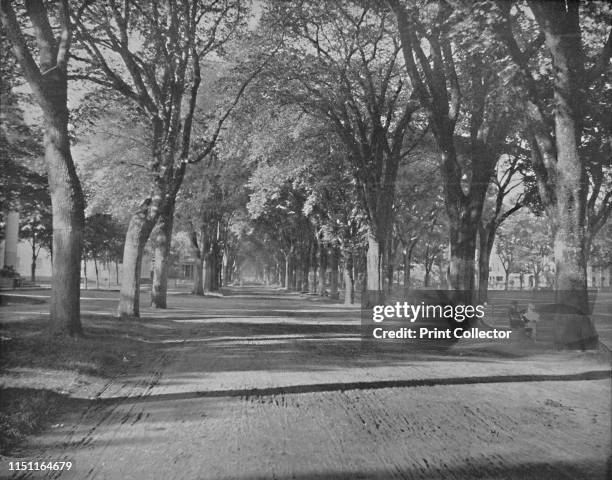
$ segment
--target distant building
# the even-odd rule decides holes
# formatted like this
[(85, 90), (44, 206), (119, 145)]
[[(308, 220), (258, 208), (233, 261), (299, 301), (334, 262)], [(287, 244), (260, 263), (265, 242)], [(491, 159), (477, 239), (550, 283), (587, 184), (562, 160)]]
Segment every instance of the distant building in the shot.
[[(26, 280), (30, 279), (31, 275), (32, 252), (29, 242), (18, 240), (19, 218), (18, 212), (11, 212), (6, 216), (5, 237), (0, 243), (0, 267), (11, 266)], [(52, 276), (51, 254), (45, 249), (41, 249), (36, 260), (36, 277), (37, 283), (49, 283)], [(99, 277), (101, 286), (116, 285), (117, 272), (114, 265), (105, 265), (98, 263)], [(143, 256), (141, 274), (142, 278), (150, 279), (152, 268), (151, 256), (145, 252)], [(95, 271), (94, 262), (90, 260), (86, 265), (88, 282), (95, 283)], [(81, 277), (84, 277), (85, 264), (81, 261)], [(119, 279), (121, 274), (121, 264), (119, 264)]]

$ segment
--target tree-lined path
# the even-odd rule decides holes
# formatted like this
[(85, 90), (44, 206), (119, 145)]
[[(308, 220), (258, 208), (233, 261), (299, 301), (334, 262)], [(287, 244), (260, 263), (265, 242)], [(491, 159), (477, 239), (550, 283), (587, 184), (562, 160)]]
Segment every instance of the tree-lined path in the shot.
[[(130, 338), (152, 348), (137, 356), (126, 355), (126, 372), (106, 384), (92, 377), (64, 378), (61, 372), (46, 371), (43, 375), (56, 376), (57, 389), (67, 391), (66, 411), (48, 431), (32, 439), (37, 458), (72, 460), (74, 467), (56, 478), (94, 479), (141, 478), (263, 479), (436, 478), (605, 478), (606, 456), (610, 448), (610, 366), (594, 353), (511, 353), (490, 346), (459, 344), (449, 350), (368, 349), (359, 341), (359, 309), (319, 298), (288, 294), (270, 287), (238, 287), (227, 290), (224, 297), (197, 298), (171, 291), (168, 311), (142, 309), (143, 320), (126, 325), (113, 318), (113, 292), (96, 293), (82, 301), (85, 333)], [(45, 305), (13, 304), (3, 310), (3, 323), (24, 322)], [(4, 377), (6, 388), (28, 374), (33, 388), (39, 380), (34, 372), (11, 371)], [(17, 478), (37, 478), (31, 474)]]
[[(27, 462), (69, 460), (74, 468), (50, 476), (80, 479), (238, 479), (471, 478), (595, 479), (612, 477), (610, 426), (612, 321), (612, 94), (612, 3), (601, 0), (153, 0), (0, 0), (0, 261), (0, 456), (0, 465), (18, 479), (38, 476)], [(362, 337), (360, 300), (367, 308), (390, 309), (397, 300), (435, 308), (418, 322), (445, 321), (431, 338), (390, 343)], [(514, 333), (504, 341), (440, 339), (439, 333), (507, 330), (511, 322)]]

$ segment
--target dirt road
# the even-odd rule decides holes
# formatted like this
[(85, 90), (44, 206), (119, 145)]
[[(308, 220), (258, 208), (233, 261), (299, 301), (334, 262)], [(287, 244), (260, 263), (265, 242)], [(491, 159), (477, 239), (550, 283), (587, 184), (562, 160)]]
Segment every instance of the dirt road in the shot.
[[(148, 320), (142, 323), (142, 341), (156, 342), (160, 351), (142, 368), (103, 387), (93, 399), (74, 400), (79, 407), (49, 431), (33, 439), (27, 460), (70, 460), (74, 465), (71, 470), (53, 474), (51, 478), (87, 480), (102, 479), (426, 479), (606, 479), (606, 462), (611, 448), (610, 411), (612, 392), (609, 367), (593, 354), (547, 352), (518, 357), (458, 347), (452, 351), (395, 352), (365, 351), (360, 346), (356, 309), (271, 292), (244, 290), (224, 299), (173, 298), (169, 312), (144, 311)], [(11, 478), (38, 478), (39, 474), (29, 473)]]

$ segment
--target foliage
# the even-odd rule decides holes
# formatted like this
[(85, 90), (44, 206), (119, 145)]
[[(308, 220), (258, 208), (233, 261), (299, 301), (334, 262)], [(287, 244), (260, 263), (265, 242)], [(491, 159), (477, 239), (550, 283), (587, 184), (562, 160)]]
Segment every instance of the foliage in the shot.
[(590, 256), (590, 261), (593, 266), (607, 267), (612, 266), (612, 223), (608, 222), (598, 233), (591, 245)]
[(357, 197), (371, 232), (380, 242), (385, 242), (391, 226), (391, 211), (398, 166), (410, 143), (420, 139), (420, 131), (410, 129), (419, 105), (410, 99), (411, 91), (409, 84), (402, 80), (400, 49), (394, 37), (388, 33), (394, 29), (392, 15), (374, 1), (357, 3), (344, 1), (323, 4), (271, 2), (263, 17), (262, 23), (268, 27), (274, 42), (279, 42), (279, 54), (265, 77), (267, 84), (272, 83), (277, 101), (296, 105), (315, 118), (323, 120), (327, 129), (334, 133), (342, 144)]
[(83, 252), (84, 258), (109, 262), (119, 262), (123, 251), (123, 242), (125, 235), (125, 226), (120, 223), (109, 214), (95, 214), (85, 218)]
[(496, 242), (496, 250), (502, 261), (507, 272), (530, 272), (537, 277), (549, 263), (552, 252), (552, 237), (550, 233), (550, 228), (545, 217), (537, 217), (527, 212), (520, 212), (507, 220), (501, 227)]
[(8, 66), (12, 63), (7, 51), (3, 50), (3, 54), (7, 63), (2, 65), (2, 76), (3, 80), (0, 84), (0, 135), (0, 239), (4, 236), (4, 214), (10, 210), (20, 208), (20, 198), (24, 198), (25, 203), (31, 204), (32, 197), (36, 195), (42, 183), (46, 183), (46, 179), (36, 171), (40, 169), (37, 164), (36, 159), (43, 154), (40, 129), (29, 126), (25, 121), (20, 95), (15, 94), (12, 88), (11, 75), (15, 73), (8, 70)]
[(34, 270), (36, 261), (41, 248), (45, 248), (48, 252), (52, 253), (53, 235), (53, 227), (51, 207), (51, 199), (49, 195), (46, 176), (30, 173), (30, 179), (35, 178), (37, 182), (23, 185), (19, 200), (19, 238), (28, 242), (31, 245), (33, 270)]

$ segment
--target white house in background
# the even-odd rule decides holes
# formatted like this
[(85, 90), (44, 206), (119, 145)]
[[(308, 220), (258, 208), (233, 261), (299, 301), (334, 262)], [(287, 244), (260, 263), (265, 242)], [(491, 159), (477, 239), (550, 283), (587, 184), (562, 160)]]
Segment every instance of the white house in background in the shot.
[[(606, 266), (595, 266), (587, 265), (587, 287), (592, 288), (604, 289), (608, 290), (612, 289), (612, 265)], [(501, 260), (494, 250), (491, 256), (489, 278), (489, 289), (503, 289), (505, 286), (505, 273)], [(554, 283), (554, 262), (551, 257), (545, 264), (542, 272), (540, 273), (539, 284), (540, 288), (552, 287)], [(520, 274), (516, 273), (511, 273), (509, 277), (509, 289), (520, 289)], [(533, 273), (525, 273), (523, 276), (523, 288), (528, 289), (533, 288), (535, 279)]]
[[(594, 288), (608, 290), (612, 290), (612, 266), (602, 267), (587, 265), (587, 284), (589, 288)], [(503, 290), (505, 287), (505, 271), (501, 259), (494, 249), (491, 255), (489, 266), (489, 289), (494, 290)], [(543, 270), (539, 276), (539, 288), (551, 288), (554, 284), (554, 276), (555, 268), (553, 259), (550, 258), (545, 262)], [(414, 265), (411, 272), (411, 278), (414, 285), (422, 285), (425, 273), (422, 265)], [(508, 284), (509, 289), (515, 290), (521, 288), (521, 275), (518, 273), (510, 273)], [(523, 273), (523, 288), (526, 290), (533, 289), (535, 285), (535, 275), (532, 273)], [(431, 288), (438, 288), (439, 284), (439, 270), (436, 264), (431, 273)], [(444, 266), (448, 265), (448, 259), (445, 259)], [(475, 266), (477, 272), (477, 264), (475, 260)], [(401, 282), (399, 275), (397, 280)]]
[(612, 265), (604, 266), (590, 266), (590, 264), (587, 268), (587, 273), (588, 283), (589, 287), (605, 289), (612, 290)]
[[(4, 266), (12, 266), (27, 281), (31, 276), (32, 253), (30, 244), (26, 241), (18, 241), (19, 213), (11, 212), (6, 216), (5, 239), (0, 242), (0, 269)], [(36, 275), (37, 283), (49, 283), (52, 275), (51, 257), (47, 249), (41, 249), (36, 262)], [(114, 264), (107, 266), (98, 263), (100, 286), (116, 285), (116, 277), (117, 273)], [(90, 287), (95, 286), (95, 269), (94, 262), (90, 260), (81, 264), (81, 275), (84, 279), (84, 270), (87, 269), (87, 277)], [(144, 254), (141, 272), (141, 278), (151, 278), (152, 263), (150, 255)], [(119, 269), (119, 278), (121, 278), (121, 263)]]

